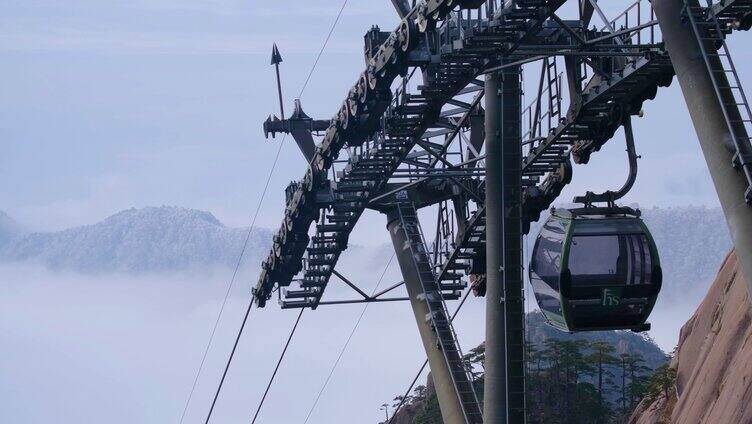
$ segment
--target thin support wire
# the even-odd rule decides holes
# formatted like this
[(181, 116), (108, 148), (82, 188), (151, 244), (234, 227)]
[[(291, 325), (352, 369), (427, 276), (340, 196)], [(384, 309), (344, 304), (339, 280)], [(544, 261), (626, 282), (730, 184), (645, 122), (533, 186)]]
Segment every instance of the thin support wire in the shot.
[[(306, 424), (310, 418), (322, 395), (339, 363), (360, 323), (370, 303), (365, 303), (357, 320), (339, 353), (330, 371), (316, 397), (313, 404), (309, 410), (303, 423)], [(381, 283), (396, 254), (392, 253), (378, 280), (376, 285), (372, 291), (371, 296), (373, 296)]]
[(252, 298), (249, 303), (244, 316), (242, 323), (237, 335), (231, 352), (225, 367), (219, 384), (215, 393), (208, 413), (204, 424), (208, 424), (212, 414), (227, 374), (241, 337), (249, 316), (252, 306), (254, 303)]
[(281, 151), (286, 139), (287, 135), (286, 133), (282, 139), (278, 148), (271, 168), (268, 175), (248, 231), (247, 231), (245, 239), (230, 281), (227, 286), (222, 303), (205, 348), (198, 368), (195, 376), (179, 422), (182, 424), (184, 420), (206, 360), (209, 351), (213, 342), (220, 321), (223, 315), (231, 290), (234, 285), (237, 275), (239, 269), (246, 251), (253, 230), (268, 189), (270, 181), (276, 168)]
[(251, 424), (255, 424), (255, 423), (269, 391), (279, 369), (283, 359), (287, 351), (293, 336), (297, 328), (304, 311), (305, 311), (305, 308), (301, 308), (293, 327), (290, 333), (283, 349), (277, 362), (275, 368), (265, 389), (264, 393), (256, 410), (253, 418)]

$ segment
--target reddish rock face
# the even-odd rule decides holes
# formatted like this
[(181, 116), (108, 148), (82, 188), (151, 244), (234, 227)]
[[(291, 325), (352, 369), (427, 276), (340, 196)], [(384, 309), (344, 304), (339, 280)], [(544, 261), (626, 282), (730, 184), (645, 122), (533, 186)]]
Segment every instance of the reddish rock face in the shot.
[(707, 295), (691, 319), (682, 327), (677, 352), (671, 364), (677, 371), (675, 393), (668, 399), (660, 398), (650, 405), (641, 404), (630, 419), (630, 423), (641, 424), (670, 423), (674, 424), (721, 423), (752, 423), (752, 329), (750, 311), (751, 305), (744, 279), (737, 267), (736, 255), (732, 252), (728, 255)]

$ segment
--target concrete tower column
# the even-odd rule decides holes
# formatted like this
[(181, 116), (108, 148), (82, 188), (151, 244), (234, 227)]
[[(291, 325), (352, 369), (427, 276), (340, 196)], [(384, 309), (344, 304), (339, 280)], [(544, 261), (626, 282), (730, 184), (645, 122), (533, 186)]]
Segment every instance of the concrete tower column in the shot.
[[(748, 291), (752, 296), (752, 207), (746, 204), (743, 198), (748, 185), (742, 172), (731, 167), (734, 152), (731, 135), (713, 86), (712, 80), (689, 22), (682, 17), (684, 2), (680, 0), (653, 0), (652, 4), (658, 21), (686, 103), (726, 219), (735, 248), (741, 270), (746, 279)], [(739, 119), (739, 110), (730, 97), (724, 100), (733, 119)], [(716, 76), (720, 84), (728, 86), (726, 74), (718, 71)], [(723, 66), (715, 56), (711, 62), (713, 68), (721, 70)], [(706, 51), (715, 53), (717, 47), (706, 41)], [(746, 136), (743, 126), (737, 129), (737, 134)], [(698, 0), (689, 0), (690, 6), (698, 6)]]
[(438, 346), (436, 336), (427, 317), (429, 316), (429, 308), (423, 297), (423, 289), (419, 274), (419, 270), (413, 258), (407, 233), (402, 227), (397, 211), (393, 211), (387, 214), (388, 221), (387, 228), (390, 234), (398, 261), (403, 277), (420, 335), (428, 360), (444, 424), (466, 424), (460, 400), (455, 390), (451, 374), (442, 352)]
[(519, 67), (511, 67), (487, 75), (485, 84), (486, 184), (486, 265), (487, 269), (486, 312), (486, 337), (484, 395), (484, 423), (505, 424), (520, 424), (525, 422), (524, 327), (521, 220), (521, 95)]

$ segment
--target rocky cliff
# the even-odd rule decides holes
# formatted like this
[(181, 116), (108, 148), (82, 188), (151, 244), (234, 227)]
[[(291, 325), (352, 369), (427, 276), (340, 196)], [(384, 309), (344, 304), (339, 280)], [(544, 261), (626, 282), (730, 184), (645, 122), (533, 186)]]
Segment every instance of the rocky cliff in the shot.
[(668, 392), (668, 397), (662, 393), (655, 398), (641, 403), (630, 419), (630, 423), (641, 424), (752, 423), (752, 329), (750, 311), (751, 306), (744, 278), (738, 270), (736, 256), (732, 252), (727, 257), (705, 298), (695, 313), (682, 328), (678, 346), (671, 365), (676, 371), (675, 385)]

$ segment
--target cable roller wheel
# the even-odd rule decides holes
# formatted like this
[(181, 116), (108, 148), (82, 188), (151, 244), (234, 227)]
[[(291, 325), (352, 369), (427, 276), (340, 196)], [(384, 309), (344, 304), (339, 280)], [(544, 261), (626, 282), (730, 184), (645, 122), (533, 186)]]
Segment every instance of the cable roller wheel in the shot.
[(406, 19), (404, 19), (401, 23), (398, 29), (398, 41), (400, 50), (402, 53), (406, 53), (413, 48), (416, 43), (417, 39), (417, 30), (414, 23)]

